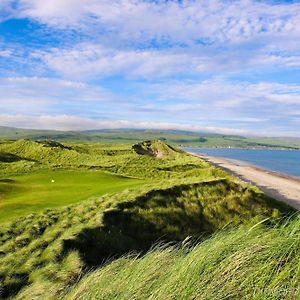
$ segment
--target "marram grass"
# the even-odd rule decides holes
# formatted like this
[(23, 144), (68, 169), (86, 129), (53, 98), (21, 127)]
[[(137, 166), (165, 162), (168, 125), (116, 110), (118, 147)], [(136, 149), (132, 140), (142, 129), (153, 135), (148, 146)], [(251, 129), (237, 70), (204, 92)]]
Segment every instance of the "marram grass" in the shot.
[(141, 258), (131, 256), (123, 257), (100, 269), (91, 273), (84, 278), (62, 298), (68, 300), (114, 299), (118, 300), (137, 299), (160, 299), (164, 300), (179, 299), (210, 299), (215, 300), (220, 299), (267, 299), (300, 299), (300, 217), (275, 228), (270, 228), (260, 225), (250, 227), (246, 226), (236, 229), (217, 233), (211, 238), (193, 247), (185, 245), (163, 248), (158, 247), (151, 251)]

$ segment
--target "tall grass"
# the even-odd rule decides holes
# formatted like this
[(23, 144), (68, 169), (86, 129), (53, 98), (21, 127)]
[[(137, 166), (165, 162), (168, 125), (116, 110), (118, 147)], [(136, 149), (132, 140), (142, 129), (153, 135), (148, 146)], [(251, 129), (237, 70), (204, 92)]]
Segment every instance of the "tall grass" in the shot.
[(217, 233), (211, 238), (195, 246), (182, 245), (174, 247), (162, 248), (158, 247), (148, 253), (143, 257), (125, 256), (90, 274), (80, 281), (72, 291), (66, 294), (63, 298), (68, 300), (109, 299), (153, 299), (157, 300), (186, 299), (210, 299), (215, 300), (220, 299), (300, 299), (300, 262), (299, 258), (300, 252), (300, 217), (293, 221), (274, 228), (270, 228), (260, 225), (252, 227), (246, 226), (236, 229)]

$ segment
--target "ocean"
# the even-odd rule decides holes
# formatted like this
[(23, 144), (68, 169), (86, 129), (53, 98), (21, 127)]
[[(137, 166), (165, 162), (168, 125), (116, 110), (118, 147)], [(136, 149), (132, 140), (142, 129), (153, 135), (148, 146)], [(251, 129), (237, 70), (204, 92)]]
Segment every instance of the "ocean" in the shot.
[(184, 150), (188, 152), (192, 152), (198, 154), (220, 157), (233, 161), (239, 161), (272, 171), (286, 174), (291, 176), (300, 177), (300, 151), (281, 150), (251, 149), (244, 149), (222, 148), (184, 148)]

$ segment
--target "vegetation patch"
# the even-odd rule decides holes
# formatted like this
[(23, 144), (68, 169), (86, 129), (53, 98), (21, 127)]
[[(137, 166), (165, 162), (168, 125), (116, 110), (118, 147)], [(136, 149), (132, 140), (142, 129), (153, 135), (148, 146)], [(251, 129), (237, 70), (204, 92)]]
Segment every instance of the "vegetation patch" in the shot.
[(220, 232), (200, 244), (192, 245), (186, 242), (172, 247), (157, 247), (141, 258), (133, 255), (123, 257), (102, 268), (90, 273), (77, 284), (72, 290), (61, 298), (71, 300), (113, 299), (120, 300), (135, 299), (139, 300), (154, 299), (163, 300), (182, 299), (205, 299), (212, 300), (231, 299), (235, 300), (246, 299), (257, 300), (266, 299), (270, 300), (299, 299), (300, 295), (299, 283), (300, 271), (299, 251), (300, 247), (300, 217), (274, 228), (259, 225), (255, 226), (245, 226), (227, 231)]
[(143, 195), (137, 197), (134, 201), (122, 202), (113, 209), (104, 212), (101, 227), (85, 230), (75, 238), (64, 241), (65, 251), (75, 250), (80, 252), (82, 258), (89, 267), (99, 265), (109, 258), (118, 257), (130, 252), (142, 253), (150, 249), (152, 245), (159, 241), (165, 243), (177, 243), (188, 238), (192, 240), (202, 240), (222, 228), (250, 222), (258, 222), (268, 217), (268, 224), (274, 224), (281, 218), (291, 213), (290, 207), (281, 203), (274, 201), (250, 188), (242, 186), (224, 179), (192, 184), (177, 185), (167, 189), (153, 190)]

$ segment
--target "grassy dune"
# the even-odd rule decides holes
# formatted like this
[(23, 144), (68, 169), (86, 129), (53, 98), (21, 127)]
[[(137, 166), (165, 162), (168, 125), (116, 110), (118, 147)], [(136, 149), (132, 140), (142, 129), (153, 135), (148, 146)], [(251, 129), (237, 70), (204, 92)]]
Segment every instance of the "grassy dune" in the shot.
[[(71, 145), (45, 141), (39, 142), (22, 140), (15, 142), (8, 142), (0, 144), (0, 186), (5, 204), (0, 225), (0, 298), (33, 299), (151, 299), (240, 299), (244, 286), (250, 298), (252, 288), (279, 286), (279, 278), (291, 290), (298, 281), (299, 267), (293, 257), (299, 255), (299, 222), (289, 221), (290, 225), (283, 226), (282, 219), (294, 215), (295, 209), (267, 197), (256, 188), (243, 184), (229, 175), (203, 161), (175, 149), (159, 141), (142, 143), (134, 146), (124, 145), (75, 144)], [(169, 246), (149, 251), (158, 241)], [(25, 214), (9, 223), (6, 222), (19, 211)]]
[(118, 300), (135, 299), (161, 299), (165, 300), (178, 299), (211, 299), (215, 300), (232, 299), (255, 299), (260, 300), (281, 299), (300, 299), (299, 281), (300, 275), (299, 249), (300, 245), (300, 218), (275, 228), (269, 228), (261, 225), (244, 227), (225, 232), (218, 233), (203, 243), (191, 246), (187, 243), (173, 247), (158, 247), (149, 252), (142, 258), (133, 255), (123, 257), (100, 269), (89, 274), (78, 283), (73, 290), (61, 298), (71, 300), (114, 299)]
[[(277, 223), (279, 219), (294, 212), (289, 207), (272, 201), (251, 188), (246, 193), (243, 200), (239, 200), (246, 187), (233, 186), (228, 180), (204, 181), (200, 183), (187, 183), (184, 178), (181, 185), (178, 179), (174, 181), (163, 182), (128, 190), (113, 196), (105, 196), (98, 199), (86, 201), (60, 209), (50, 210), (20, 218), (0, 231), (0, 252), (1, 256), (0, 265), (0, 275), (2, 279), (2, 290), (5, 297), (17, 294), (17, 299), (59, 299), (87, 272), (92, 268), (101, 267), (105, 261), (124, 256), (130, 252), (145, 253), (159, 240), (164, 243), (184, 241), (187, 237), (192, 240), (204, 240), (214, 232), (229, 227), (250, 223), (255, 224), (264, 219), (268, 218), (266, 225), (271, 226)], [(189, 203), (190, 198), (196, 199)], [(201, 202), (196, 201), (197, 196)], [(219, 201), (215, 202), (218, 197)]]

